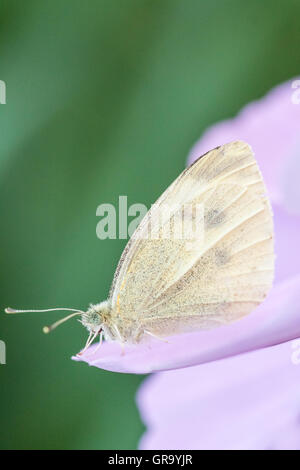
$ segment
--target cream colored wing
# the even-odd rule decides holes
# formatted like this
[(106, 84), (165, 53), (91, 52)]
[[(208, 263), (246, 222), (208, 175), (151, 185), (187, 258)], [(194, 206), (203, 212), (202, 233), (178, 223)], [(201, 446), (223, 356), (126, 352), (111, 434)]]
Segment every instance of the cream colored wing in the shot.
[[(158, 335), (170, 335), (202, 328), (206, 328), (233, 321), (249, 313), (264, 299), (272, 284), (274, 267), (272, 214), (262, 178), (250, 147), (246, 143), (237, 141), (215, 149), (200, 158), (179, 176), (163, 194), (147, 214), (129, 242), (122, 256), (115, 275), (110, 296), (112, 306), (121, 317), (139, 320), (147, 330)], [(185, 218), (186, 225), (194, 228), (195, 221), (202, 226), (195, 237), (178, 237), (176, 231), (179, 225), (182, 235), (182, 207), (193, 207)], [(196, 219), (196, 208), (203, 208), (202, 215)], [(169, 207), (170, 211), (162, 214), (161, 207)]]

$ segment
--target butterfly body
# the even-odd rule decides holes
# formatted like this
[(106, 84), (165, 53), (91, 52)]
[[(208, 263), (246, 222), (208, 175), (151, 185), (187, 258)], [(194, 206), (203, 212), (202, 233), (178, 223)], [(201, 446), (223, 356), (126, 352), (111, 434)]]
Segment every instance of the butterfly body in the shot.
[(128, 316), (124, 315), (121, 316), (116, 308), (112, 308), (109, 300), (96, 304), (91, 304), (88, 310), (81, 317), (81, 323), (87, 328), (90, 333), (95, 334), (98, 332), (103, 331), (106, 340), (117, 341), (123, 344), (126, 343), (130, 343), (134, 344), (140, 342), (144, 332), (142, 325), (133, 318), (137, 315), (133, 314)]
[[(236, 141), (214, 149), (198, 159), (177, 178), (150, 209), (128, 243), (118, 265), (110, 293), (111, 318), (125, 342), (139, 342), (148, 334), (158, 337), (162, 337), (224, 325), (239, 319), (253, 311), (265, 298), (272, 285), (274, 273), (273, 221), (271, 208), (262, 177), (250, 146), (242, 141)], [(183, 217), (182, 210), (187, 204), (191, 209), (184, 218), (188, 229), (193, 225), (196, 206), (202, 207), (202, 215), (196, 220), (203, 230), (184, 232), (193, 236), (178, 236), (175, 232)], [(164, 205), (171, 208), (167, 216), (161, 216), (161, 209)]]
[[(243, 141), (235, 141), (212, 150), (197, 160), (176, 179), (149, 210), (129, 241), (122, 255), (115, 274), (108, 300), (92, 306), (86, 312), (78, 311), (66, 318), (81, 314), (81, 321), (90, 333), (87, 348), (99, 333), (107, 339), (124, 343), (138, 343), (150, 336), (160, 338), (224, 325), (240, 319), (255, 309), (265, 298), (272, 285), (274, 273), (274, 253), (272, 212), (262, 177), (250, 146)], [(12, 309), (7, 309), (7, 313), (17, 313)], [(63, 320), (55, 323), (54, 327), (60, 324)]]

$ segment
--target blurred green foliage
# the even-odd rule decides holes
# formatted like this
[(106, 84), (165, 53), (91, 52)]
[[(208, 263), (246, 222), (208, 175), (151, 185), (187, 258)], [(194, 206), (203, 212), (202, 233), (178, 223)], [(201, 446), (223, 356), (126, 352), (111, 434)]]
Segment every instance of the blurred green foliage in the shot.
[[(1, 265), (1, 307), (10, 306), (22, 308), (60, 306), (85, 308), (89, 302), (97, 302), (106, 298), (117, 262), (125, 244), (124, 240), (97, 240), (96, 235), (96, 207), (103, 202), (118, 203), (118, 195), (128, 195), (128, 203), (141, 202), (149, 206), (184, 167), (187, 151), (210, 123), (232, 116), (247, 102), (260, 97), (272, 86), (299, 73), (300, 5), (299, 0), (253, 0), (249, 2), (238, 0), (46, 0), (0, 0), (0, 78), (7, 84), (7, 105), (0, 105)], [(7, 343), (7, 365), (0, 365), (0, 448), (126, 449), (136, 447), (143, 427), (135, 406), (135, 392), (143, 377), (109, 373), (70, 361), (70, 356), (79, 350), (86, 338), (86, 331), (74, 320), (46, 338), (40, 328), (60, 316), (53, 313), (10, 317), (0, 316), (0, 338)]]

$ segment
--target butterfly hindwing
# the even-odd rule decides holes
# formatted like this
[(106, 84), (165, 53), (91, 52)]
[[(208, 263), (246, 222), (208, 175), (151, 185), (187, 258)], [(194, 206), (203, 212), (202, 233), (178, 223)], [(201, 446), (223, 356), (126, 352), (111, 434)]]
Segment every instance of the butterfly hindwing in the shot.
[[(147, 214), (127, 245), (116, 272), (111, 292), (112, 305), (120, 316), (135, 318), (154, 334), (165, 336), (231, 322), (249, 313), (264, 299), (272, 284), (274, 267), (272, 213), (262, 178), (249, 144), (237, 141), (215, 149), (200, 158), (179, 176), (163, 194)], [(200, 215), (201, 229), (195, 238), (174, 237), (174, 233), (180, 224), (183, 205), (190, 205), (193, 215), (198, 207), (203, 208)], [(195, 222), (192, 216), (185, 219), (188, 227)], [(161, 215), (161, 207), (170, 207), (170, 212)]]

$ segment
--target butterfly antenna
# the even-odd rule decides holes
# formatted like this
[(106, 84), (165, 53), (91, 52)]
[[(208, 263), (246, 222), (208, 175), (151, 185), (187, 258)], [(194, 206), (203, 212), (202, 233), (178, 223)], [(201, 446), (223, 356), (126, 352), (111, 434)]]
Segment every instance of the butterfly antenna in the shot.
[(19, 310), (8, 307), (8, 308), (4, 309), (7, 314), (30, 313), (40, 312), (61, 311), (70, 311), (75, 312), (57, 321), (50, 326), (45, 326), (42, 331), (46, 334), (51, 332), (52, 331), (60, 325), (75, 316), (84, 314), (85, 312), (82, 311), (77, 309), (65, 308), (59, 308), (41, 309)]
[(77, 312), (72, 314), (71, 314), (59, 320), (52, 324), (53, 325), (43, 327), (43, 332), (46, 334), (50, 333), (52, 331), (62, 324), (63, 323), (74, 317), (78, 315), (82, 315), (82, 313), (81, 312)]
[(28, 313), (42, 312), (59, 311), (70, 311), (82, 313), (86, 313), (78, 309), (66, 308), (59, 308), (41, 309), (37, 309), (21, 310), (13, 309), (9, 307), (5, 308), (5, 313), (9, 314)]

